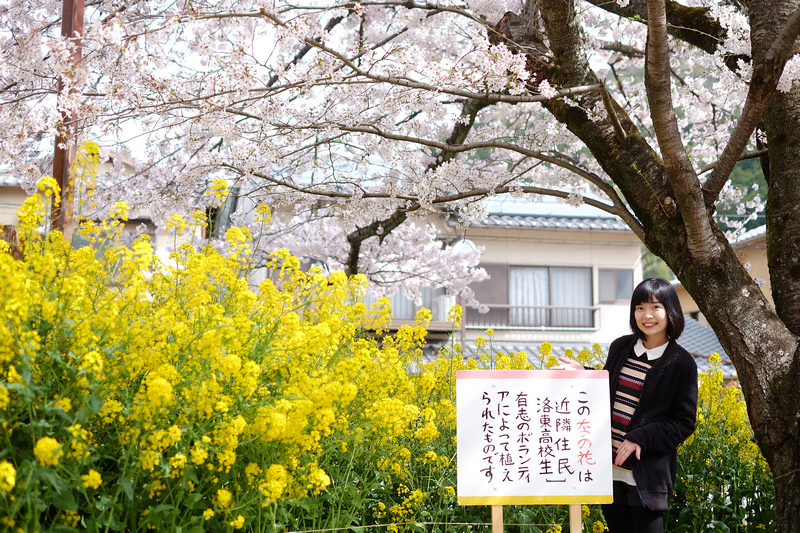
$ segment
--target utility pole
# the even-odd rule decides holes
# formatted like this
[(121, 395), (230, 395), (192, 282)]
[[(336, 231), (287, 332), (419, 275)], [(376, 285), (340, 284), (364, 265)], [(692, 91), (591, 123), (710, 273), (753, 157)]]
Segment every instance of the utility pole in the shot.
[[(60, 208), (53, 207), (52, 219), (54, 229), (60, 229), (67, 241), (71, 241), (74, 230), (74, 183), (71, 183), (69, 174), (77, 148), (77, 113), (66, 110), (61, 110), (61, 124), (56, 134), (53, 167), (53, 177), (59, 185), (61, 192), (61, 201)], [(72, 57), (74, 65), (78, 65), (82, 57), (82, 45), (81, 36), (83, 32), (84, 18), (84, 0), (62, 0), (62, 15), (61, 36), (68, 39), (73, 39)], [(63, 79), (59, 76), (58, 85), (58, 95), (60, 96), (65, 86)], [(77, 92), (76, 88), (72, 87), (69, 92)], [(64, 144), (64, 148), (60, 148), (59, 144)]]

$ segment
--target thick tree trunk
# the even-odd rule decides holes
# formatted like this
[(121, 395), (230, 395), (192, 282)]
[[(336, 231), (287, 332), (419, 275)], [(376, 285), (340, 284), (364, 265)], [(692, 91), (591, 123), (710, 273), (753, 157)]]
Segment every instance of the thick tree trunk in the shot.
[[(767, 255), (775, 310), (783, 324), (796, 338), (800, 333), (800, 91), (796, 88), (789, 93), (777, 93), (770, 103), (763, 119), (769, 152), (769, 189), (766, 208), (767, 240)], [(758, 443), (772, 469), (777, 498), (778, 532), (800, 532), (800, 410), (800, 359), (796, 351), (770, 358), (770, 363), (776, 366), (775, 372), (770, 373), (767, 387), (768, 401), (767, 409), (756, 419), (751, 415)], [(796, 1), (781, 0), (761, 4), (759, 9), (752, 9), (750, 16), (753, 58), (756, 62), (765, 54), (783, 23), (800, 4)]]
[[(583, 110), (597, 108), (601, 95), (588, 93), (577, 98), (580, 108), (556, 102), (547, 105), (555, 117), (581, 138), (622, 193), (645, 231), (644, 244), (667, 262), (704, 313), (737, 368), (756, 439), (773, 472), (777, 496), (778, 532), (800, 532), (800, 409), (800, 366), (798, 362), (798, 334), (800, 330), (800, 98), (794, 93), (775, 97), (764, 118), (770, 153), (770, 172), (767, 220), (770, 274), (777, 311), (772, 308), (714, 221), (712, 212), (696, 202), (676, 201), (675, 186), (697, 191), (696, 175), (670, 164), (667, 168), (624, 111), (613, 103), (619, 122), (628, 135), (620, 140), (611, 121), (590, 120)], [(544, 2), (541, 9), (552, 57), (538, 59), (552, 61), (555, 67), (551, 83), (555, 86), (573, 86), (597, 83), (583, 52), (584, 44), (576, 23), (573, 2)], [(786, 18), (796, 7), (796, 2), (761, 2), (757, 8), (766, 19), (754, 25), (754, 61), (759, 61), (757, 39), (761, 39), (761, 53), (770, 46)], [(686, 229), (687, 222), (711, 226), (713, 234), (699, 236)]]

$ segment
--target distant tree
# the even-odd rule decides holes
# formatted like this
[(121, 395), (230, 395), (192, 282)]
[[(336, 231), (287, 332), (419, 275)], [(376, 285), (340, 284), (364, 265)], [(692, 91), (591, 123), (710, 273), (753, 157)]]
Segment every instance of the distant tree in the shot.
[(768, 186), (758, 159), (747, 159), (738, 162), (731, 173), (731, 184), (734, 190), (740, 191), (742, 195), (740, 200), (734, 201), (732, 205), (718, 206), (718, 219), (724, 219), (744, 221), (744, 230), (750, 230), (764, 225), (765, 217), (762, 210), (753, 210), (755, 203), (760, 203), (760, 199), (767, 196)]
[(660, 258), (649, 251), (646, 247), (642, 246), (642, 256), (643, 276), (645, 279), (655, 277), (670, 280), (675, 279), (675, 276), (663, 259)]

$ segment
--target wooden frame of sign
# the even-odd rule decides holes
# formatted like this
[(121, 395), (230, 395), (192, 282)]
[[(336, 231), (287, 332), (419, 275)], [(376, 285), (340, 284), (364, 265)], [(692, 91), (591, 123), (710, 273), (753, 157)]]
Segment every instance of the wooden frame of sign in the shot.
[(457, 402), (457, 499), (461, 505), (492, 505), (493, 533), (502, 531), (502, 505), (568, 504), (570, 508), (570, 526), (573, 533), (581, 530), (580, 505), (612, 502), (611, 430), (608, 373), (604, 371), (461, 370), (456, 374)]

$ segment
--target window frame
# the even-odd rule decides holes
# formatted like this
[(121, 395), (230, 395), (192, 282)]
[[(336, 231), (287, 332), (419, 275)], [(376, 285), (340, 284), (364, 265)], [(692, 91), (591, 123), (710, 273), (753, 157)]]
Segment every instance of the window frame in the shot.
[[(597, 302), (599, 304), (614, 304), (630, 302), (631, 297), (634, 287), (634, 269), (624, 268), (614, 268), (598, 267), (597, 282), (598, 289)], [(614, 296), (614, 299), (603, 299), (603, 292), (601, 288), (604, 284), (601, 278), (603, 272), (613, 272), (614, 288), (613, 292)], [(623, 298), (619, 298), (619, 292), (620, 272), (625, 272), (629, 273), (630, 280), (629, 293), (627, 297)]]
[[(475, 328), (492, 327), (497, 329), (524, 330), (594, 330), (598, 329), (594, 291), (593, 266), (552, 265), (525, 265), (502, 263), (492, 263), (479, 265), (494, 275), (501, 274), (503, 279), (491, 279), (486, 281), (492, 283), (480, 289), (475, 287), (476, 298), (482, 303), (491, 307), (488, 314), (478, 315), (476, 310), (470, 308), (466, 309), (464, 325), (468, 328)], [(513, 312), (511, 305), (511, 270), (517, 268), (521, 269), (532, 268), (543, 268), (547, 270), (548, 297), (547, 307), (542, 309), (547, 315), (546, 325), (524, 325), (516, 323), (512, 318)], [(587, 294), (588, 298), (589, 325), (552, 325), (555, 320), (552, 312), (560, 310), (551, 308), (553, 299), (553, 269), (574, 269), (586, 272), (589, 285)]]

